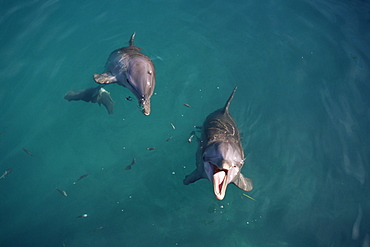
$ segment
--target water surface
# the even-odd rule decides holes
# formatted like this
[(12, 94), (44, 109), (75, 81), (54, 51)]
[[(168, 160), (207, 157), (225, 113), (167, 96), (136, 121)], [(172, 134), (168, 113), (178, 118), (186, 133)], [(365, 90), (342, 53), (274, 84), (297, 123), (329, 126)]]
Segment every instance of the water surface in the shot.
[[(120, 1), (2, 1), (0, 12), (0, 102), (2, 107), (0, 123), (0, 173), (10, 168), (12, 172), (0, 182), (0, 246), (92, 246), (370, 246), (369, 164), (370, 160), (370, 88), (369, 83), (370, 53), (370, 4), (366, 1), (292, 1), (136, 1), (131, 3)], [(255, 201), (244, 196), (242, 191), (230, 184), (223, 202), (215, 200), (210, 181), (203, 180), (185, 187), (181, 180), (195, 168), (196, 142), (187, 143), (190, 132), (202, 123), (208, 114), (223, 106), (235, 86), (239, 87), (229, 110), (240, 128), (246, 159), (242, 173), (254, 180), (254, 189), (248, 193)], [(157, 83), (150, 116), (142, 116), (135, 101), (126, 101), (126, 97), (133, 96), (127, 89), (114, 84), (106, 87), (115, 102), (115, 114), (109, 115), (100, 105), (83, 102), (69, 102), (63, 99), (66, 92), (96, 86), (91, 75), (102, 72), (110, 52), (125, 45), (135, 30), (136, 34), (135, 44), (153, 59), (157, 73)], [(131, 170), (124, 170), (134, 157), (137, 161)], [(69, 196), (63, 197), (54, 188), (65, 190)], [(90, 175), (73, 185), (82, 174)], [(145, 149), (151, 146), (156, 147), (152, 152)], [(86, 213), (88, 218), (75, 218)], [(21, 149), (29, 149), (33, 157)]]

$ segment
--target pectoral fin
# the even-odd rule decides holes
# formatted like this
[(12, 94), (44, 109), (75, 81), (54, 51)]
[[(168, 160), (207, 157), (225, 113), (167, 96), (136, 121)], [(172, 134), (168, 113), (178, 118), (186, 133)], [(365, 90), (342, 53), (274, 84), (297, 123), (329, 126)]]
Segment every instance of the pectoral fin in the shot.
[(101, 84), (108, 84), (117, 82), (117, 81), (116, 77), (109, 72), (105, 72), (107, 73), (99, 74), (94, 74), (94, 79), (96, 83)]
[(100, 105), (103, 104), (106, 108), (109, 114), (113, 114), (114, 103), (111, 97), (109, 92), (102, 88), (101, 88), (95, 102), (96, 102)]
[(198, 169), (195, 169), (191, 174), (187, 175), (183, 181), (184, 185), (187, 185), (196, 181), (200, 179), (204, 178), (204, 175), (200, 173)]
[(235, 180), (233, 182), (237, 187), (245, 191), (251, 191), (253, 188), (253, 183), (252, 179), (247, 178), (242, 175), (240, 172), (235, 178)]

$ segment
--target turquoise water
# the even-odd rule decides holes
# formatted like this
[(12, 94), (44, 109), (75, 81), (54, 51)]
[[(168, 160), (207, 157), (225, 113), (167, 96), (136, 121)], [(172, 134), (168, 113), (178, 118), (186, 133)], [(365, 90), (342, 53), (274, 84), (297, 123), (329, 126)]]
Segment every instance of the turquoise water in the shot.
[[(0, 183), (0, 246), (169, 246), (370, 246), (370, 230), (369, 166), (370, 158), (370, 3), (366, 1), (302, 1), (293, 0), (267, 1), (80, 1), (1, 1), (0, 16), (0, 102), (1, 106), (0, 131), (0, 176), (6, 169), (13, 169)], [(207, 115), (222, 106), (236, 85), (238, 89), (230, 108), (242, 134), (246, 158), (243, 173), (254, 180), (254, 189), (248, 193), (255, 201), (244, 196), (242, 191), (230, 184), (223, 202), (215, 199), (211, 183), (204, 179), (185, 187), (181, 180), (195, 168), (196, 142), (186, 142), (194, 126), (201, 125)], [(137, 107), (137, 102), (124, 100), (132, 93), (127, 89), (114, 84), (106, 87), (115, 102), (115, 113), (111, 115), (97, 104), (82, 102), (69, 102), (63, 99), (66, 92), (96, 86), (91, 75), (102, 72), (110, 51), (125, 46), (135, 30), (135, 44), (151, 57), (156, 67), (157, 83), (150, 116), (144, 116)], [(134, 157), (137, 163), (129, 170), (124, 170)], [(69, 196), (63, 197), (55, 188), (64, 189)], [(73, 184), (82, 174), (90, 174), (77, 183)], [(23, 148), (29, 150), (34, 156), (24, 153)], [(75, 218), (86, 213), (88, 218)], [(157, 149), (148, 152), (150, 145)]]

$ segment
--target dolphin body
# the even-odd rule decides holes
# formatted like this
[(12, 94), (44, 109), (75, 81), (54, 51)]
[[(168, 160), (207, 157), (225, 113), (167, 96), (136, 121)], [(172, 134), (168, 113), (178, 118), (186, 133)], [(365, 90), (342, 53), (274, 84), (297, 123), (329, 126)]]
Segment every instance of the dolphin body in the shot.
[(155, 69), (153, 63), (149, 57), (140, 52), (140, 48), (134, 45), (135, 32), (133, 33), (129, 42), (129, 46), (118, 49), (112, 52), (109, 57), (106, 66), (107, 73), (99, 74), (94, 74), (94, 80), (99, 84), (104, 84), (117, 83), (122, 86), (126, 87), (135, 95), (139, 102), (139, 106), (140, 106), (144, 115), (150, 115), (150, 99), (153, 93), (155, 85)]
[(219, 200), (222, 200), (225, 196), (227, 185), (233, 182), (236, 186), (245, 191), (249, 191), (253, 189), (253, 184), (251, 179), (245, 177), (240, 172), (244, 164), (244, 152), (240, 140), (240, 135), (235, 121), (230, 114), (228, 109), (237, 88), (234, 88), (234, 90), (223, 108), (219, 109), (208, 115), (203, 124), (201, 137), (197, 154), (197, 167), (191, 174), (186, 176), (183, 182), (187, 185), (203, 178), (210, 180), (213, 184), (215, 197)]

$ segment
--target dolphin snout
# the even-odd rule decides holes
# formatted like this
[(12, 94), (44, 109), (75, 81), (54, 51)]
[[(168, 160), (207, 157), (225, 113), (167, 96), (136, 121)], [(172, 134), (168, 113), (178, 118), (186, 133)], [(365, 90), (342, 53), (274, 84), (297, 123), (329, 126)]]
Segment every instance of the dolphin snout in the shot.
[(229, 170), (231, 166), (230, 162), (226, 160), (222, 160), (221, 164), (222, 170)]
[(150, 115), (150, 100), (148, 99), (142, 99), (139, 103), (140, 106), (142, 110), (142, 113), (147, 116)]
[(149, 114), (150, 116), (150, 109), (146, 109), (148, 110), (143, 109), (142, 111), (144, 115), (148, 116)]

